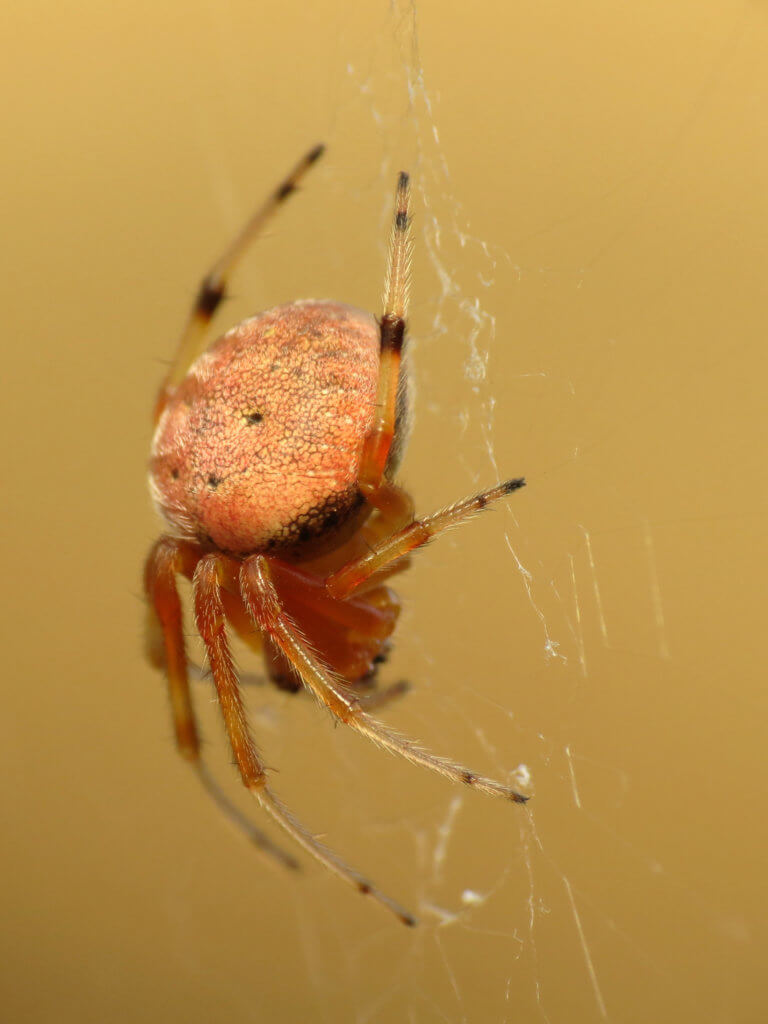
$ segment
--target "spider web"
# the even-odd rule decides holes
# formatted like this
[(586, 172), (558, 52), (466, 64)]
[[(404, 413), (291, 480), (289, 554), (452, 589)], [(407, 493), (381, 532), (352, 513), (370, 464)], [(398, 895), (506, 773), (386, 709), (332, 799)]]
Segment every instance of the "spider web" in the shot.
[[(383, 183), (392, 181), (405, 152), (412, 160), (417, 200), (417, 245), (423, 247), (414, 293), (411, 326), (416, 365), (451, 355), (461, 397), (458, 405), (448, 410), (438, 395), (423, 397), (426, 386), (417, 372), (416, 427), (434, 438), (447, 430), (456, 445), (449, 475), (455, 488), (462, 473), (465, 491), (477, 490), (484, 482), (510, 475), (498, 463), (495, 417), (497, 402), (505, 399), (493, 372), (493, 360), (501, 341), (494, 299), (503, 289), (514, 289), (526, 274), (502, 245), (477, 236), (456, 188), (440, 137), (439, 110), (428, 84), (419, 51), (418, 5), (408, 0), (398, 0), (390, 6), (388, 26), (364, 62), (348, 62), (349, 95), (357, 97), (342, 109), (366, 116), (381, 141), (380, 176)], [(548, 1021), (546, 990), (540, 969), (537, 937), (540, 921), (551, 912), (538, 893), (538, 873), (545, 869), (556, 876), (573, 922), (573, 942), (599, 1018), (608, 1018), (597, 970), (572, 883), (547, 852), (533, 815), (520, 819), (513, 860), (477, 881), (474, 875), (444, 883), (453, 844), (465, 842), (466, 795), (455, 793), (447, 795), (443, 812), (429, 827), (414, 819), (406, 823), (415, 839), (421, 875), (418, 913), (429, 923), (427, 938), (414, 938), (407, 959), (372, 999), (355, 1008), (356, 1022), (392, 1019), (399, 998), (405, 996), (410, 1019), (469, 1020), (474, 1010), (462, 980), (463, 941), (452, 942), (454, 933), (505, 945), (511, 963), (524, 963), (538, 1015)], [(542, 597), (547, 578), (540, 561), (526, 550), (513, 505), (502, 511), (504, 549), (518, 582), (502, 570), (503, 588), (518, 586), (528, 604), (527, 628), (537, 633), (542, 664), (577, 658), (586, 673), (579, 590), (576, 584), (574, 554), (568, 554), (573, 594), (564, 598), (550, 579), (547, 607)], [(527, 764), (511, 764), (478, 723), (469, 727), (498, 774), (526, 785), (531, 781)], [(498, 900), (502, 903), (512, 873), (522, 878), (515, 909), (502, 928), (477, 923), (477, 909)], [(520, 977), (502, 971), (497, 978), (499, 1020), (516, 1020), (515, 996)], [(571, 748), (540, 736), (550, 758), (563, 757), (575, 808), (582, 809)], [(426, 960), (436, 960), (448, 1002), (421, 988), (417, 979)], [(603, 636), (606, 628), (590, 534), (581, 529)], [(482, 684), (463, 682), (450, 699), (451, 714), (461, 714), (463, 700), (483, 700)], [(391, 203), (388, 196), (380, 208), (381, 238), (385, 238)], [(518, 383), (531, 378), (547, 381), (546, 371), (518, 369)], [(512, 707), (496, 707), (509, 724), (516, 718)], [(349, 49), (359, 55), (363, 50), (356, 41)], [(658, 613), (663, 631), (663, 610), (658, 596)], [(420, 681), (430, 682), (422, 663)], [(336, 130), (343, 132), (341, 115)], [(431, 660), (422, 648), (423, 662)]]
[[(585, 438), (577, 432), (573, 410), (575, 363), (547, 322), (539, 327), (528, 311), (575, 300), (595, 265), (621, 246), (673, 162), (680, 142), (706, 111), (742, 29), (737, 21), (648, 167), (629, 170), (617, 200), (608, 187), (599, 202), (611, 212), (587, 259), (520, 266), (511, 243), (473, 225), (472, 205), (480, 175), (454, 171), (441, 132), (441, 107), (422, 60), (418, 4), (397, 0), (379, 10), (378, 31), (371, 34), (370, 12), (352, 4), (343, 13), (331, 66), (332, 108), (325, 134), (331, 155), (324, 182), (337, 203), (377, 212), (382, 267), (395, 177), (401, 167), (412, 170), (416, 196), (416, 255), (411, 323), (415, 425), (402, 476), (424, 511), (511, 475), (526, 474), (529, 492), (466, 529), (492, 535), (497, 557), (481, 562), (469, 538), (458, 531), (425, 552), (398, 586), (406, 601), (388, 674), (407, 673), (418, 693), (385, 716), (441, 753), (453, 753), (503, 779), (531, 780), (535, 799), (519, 815), (448, 787), (393, 794), (384, 776), (403, 780), (400, 768), (336, 730), (328, 743), (333, 786), (343, 794), (327, 841), (345, 850), (343, 836), (360, 836), (381, 854), (376, 864), (348, 857), (394, 896), (406, 892), (425, 927), (401, 936), (377, 921), (352, 938), (335, 880), (320, 880), (310, 899), (305, 885), (293, 893), (297, 971), (314, 996), (319, 1019), (336, 1020), (334, 998), (343, 991), (349, 1019), (361, 1024), (372, 1021), (637, 1020), (606, 993), (604, 973), (638, 975), (648, 990), (665, 985), (669, 971), (641, 924), (602, 891), (587, 863), (595, 846), (603, 852), (611, 885), (647, 888), (659, 906), (671, 897), (692, 929), (713, 921), (701, 897), (663, 864), (653, 846), (625, 836), (630, 793), (641, 786), (623, 769), (621, 756), (597, 763), (578, 743), (588, 736), (579, 708), (600, 708), (593, 681), (605, 677), (609, 653), (622, 655), (611, 667), (619, 686), (642, 688), (648, 665), (667, 673), (672, 650), (658, 549), (662, 518), (644, 507), (636, 515), (597, 521), (579, 493), (589, 489), (593, 452), (630, 439), (612, 420), (595, 420)], [(284, 714), (266, 699), (256, 701), (275, 764), (287, 765), (319, 727), (309, 702)], [(594, 390), (583, 399), (597, 405), (610, 390), (613, 339), (607, 335), (589, 349)], [(553, 542), (527, 540), (525, 500), (535, 501), (536, 514), (551, 518)], [(624, 564), (634, 598), (605, 587), (604, 564)], [(572, 507), (546, 508), (549, 485), (565, 478), (574, 492)], [(458, 677), (451, 669), (452, 653), (476, 643), (476, 671)], [(335, 242), (327, 276), (343, 280), (347, 263)], [(656, 409), (638, 404), (626, 416), (639, 432)], [(317, 213), (317, 251), (333, 248), (321, 227), (328, 210)], [(672, 397), (679, 380), (653, 395), (660, 404)], [(319, 822), (329, 822), (326, 785)], [(374, 286), (362, 305), (379, 308)], [(496, 629), (484, 629), (485, 608)], [(552, 226), (533, 223), (530, 234)]]

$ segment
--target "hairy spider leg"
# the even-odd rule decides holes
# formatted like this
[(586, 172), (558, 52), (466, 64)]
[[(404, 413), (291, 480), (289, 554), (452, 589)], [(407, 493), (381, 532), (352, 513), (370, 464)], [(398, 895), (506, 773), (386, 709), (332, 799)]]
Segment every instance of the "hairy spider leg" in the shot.
[[(382, 709), (410, 691), (410, 683), (401, 680), (367, 693), (367, 687), (375, 687), (375, 670), (389, 648), (389, 638), (398, 618), (400, 606), (396, 596), (389, 588), (378, 585), (365, 591), (365, 597), (340, 602), (327, 594), (323, 579), (274, 558), (272, 566), (281, 600), (291, 615), (302, 622), (304, 632), (325, 663), (355, 688), (361, 705), (365, 710)], [(295, 692), (302, 688), (301, 681), (279, 649), (268, 640), (265, 646), (261, 633), (252, 621), (239, 594), (223, 588), (221, 595), (229, 626), (251, 649), (264, 655), (270, 679), (278, 686)], [(238, 671), (240, 685), (252, 683), (255, 678)], [(199, 677), (210, 675), (197, 669)]]
[(343, 601), (359, 587), (384, 570), (392, 571), (392, 565), (442, 532), (465, 521), (484, 509), (491, 503), (526, 485), (523, 477), (506, 481), (478, 494), (463, 500), (420, 520), (415, 520), (390, 536), (374, 545), (371, 550), (344, 565), (326, 577), (325, 584), (328, 594)]
[(240, 586), (244, 602), (254, 621), (282, 652), (302, 681), (320, 703), (326, 706), (337, 719), (391, 752), (450, 779), (489, 794), (523, 804), (528, 799), (507, 785), (469, 770), (463, 766), (429, 752), (412, 740), (392, 730), (364, 711), (355, 692), (326, 667), (309, 647), (296, 624), (282, 606), (273, 582), (269, 557), (255, 554), (243, 562), (240, 571)]
[(169, 394), (182, 380), (193, 361), (201, 352), (206, 330), (219, 305), (226, 295), (227, 283), (232, 272), (249, 246), (256, 238), (267, 221), (287, 198), (296, 191), (302, 178), (323, 153), (325, 148), (323, 144), (318, 144), (306, 153), (282, 182), (254, 213), (239, 233), (201, 281), (195, 302), (180, 337), (176, 356), (161, 387), (155, 410), (157, 420), (165, 405)]
[(238, 564), (224, 555), (208, 554), (201, 558), (195, 570), (193, 580), (196, 623), (209, 657), (212, 674), (229, 739), (244, 785), (273, 819), (303, 848), (337, 876), (393, 913), (406, 925), (416, 925), (416, 919), (408, 912), (316, 839), (285, 807), (267, 786), (266, 773), (251, 735), (226, 633), (226, 617), (221, 595), (222, 586), (226, 581), (231, 585)]
[[(161, 649), (153, 643), (150, 653), (153, 662), (166, 668), (177, 747), (181, 755), (195, 770), (202, 784), (222, 812), (236, 827), (244, 832), (259, 850), (291, 869), (298, 869), (299, 865), (295, 858), (276, 845), (244, 816), (229, 800), (210, 775), (200, 756), (200, 739), (191, 699), (181, 605), (176, 580), (177, 574), (191, 575), (194, 562), (199, 557), (191, 545), (164, 536), (153, 547), (146, 562), (145, 583), (151, 618), (149, 632), (150, 640), (159, 633), (162, 641)], [(162, 649), (162, 663), (158, 663)]]
[[(185, 546), (163, 536), (151, 549), (145, 566), (145, 587), (150, 617), (148, 635), (153, 642), (150, 655), (154, 663), (164, 667), (168, 678), (177, 748), (186, 761), (195, 762), (200, 758), (200, 740), (191, 700), (186, 657), (181, 603), (176, 582), (177, 573), (183, 573)], [(162, 646), (158, 649), (153, 637), (158, 631), (161, 636)]]
[(410, 178), (406, 172), (400, 172), (396, 189), (394, 214), (389, 244), (383, 313), (380, 323), (380, 355), (375, 418), (364, 442), (358, 476), (358, 487), (370, 505), (380, 510), (401, 525), (413, 516), (413, 504), (409, 495), (386, 479), (385, 473), (396, 430), (399, 392), (404, 385), (401, 373), (410, 285), (412, 249), (410, 202)]

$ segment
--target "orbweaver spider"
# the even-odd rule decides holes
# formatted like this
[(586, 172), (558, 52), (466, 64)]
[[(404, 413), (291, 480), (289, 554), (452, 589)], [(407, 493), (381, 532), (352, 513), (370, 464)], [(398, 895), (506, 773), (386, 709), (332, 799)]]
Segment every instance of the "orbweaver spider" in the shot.
[(406, 374), (401, 359), (405, 336), (411, 250), (409, 175), (399, 174), (381, 321), (353, 307), (328, 301), (305, 300), (273, 308), (238, 324), (201, 354), (206, 327), (224, 297), (230, 273), (265, 223), (324, 151), (320, 145), (309, 152), (257, 212), (203, 280), (173, 362), (158, 394), (149, 475), (152, 498), (171, 529), (152, 546), (145, 568), (149, 659), (167, 675), (177, 746), (222, 809), (265, 851), (293, 868), (297, 863), (244, 818), (214, 783), (201, 761), (199, 736), (192, 706), (177, 576), (192, 580), (196, 626), (204, 644), (231, 747), (244, 785), (288, 834), (327, 868), (413, 926), (416, 919), (315, 839), (274, 796), (250, 730), (227, 636), (228, 625), (250, 648), (262, 651), (270, 679), (282, 689), (306, 689), (339, 720), (404, 759), (486, 793), (520, 803), (527, 799), (514, 789), (432, 754), (369, 714), (406, 690), (402, 683), (374, 692), (375, 670), (386, 654), (399, 612), (399, 601), (384, 580), (407, 567), (409, 554), (436, 535), (525, 484), (514, 478), (419, 521), (409, 495), (392, 481), (401, 456), (407, 418)]

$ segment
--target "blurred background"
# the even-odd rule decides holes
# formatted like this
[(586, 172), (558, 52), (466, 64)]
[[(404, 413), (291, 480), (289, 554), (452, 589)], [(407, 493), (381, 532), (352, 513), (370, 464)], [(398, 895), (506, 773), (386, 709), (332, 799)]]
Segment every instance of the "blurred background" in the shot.
[[(437, 0), (256, 4), (244, 0), (62, 5), (37, 0), (7, 5), (2, 16), (3, 226), (4, 646), (0, 740), (3, 835), (0, 997), (7, 1022), (259, 1021), (384, 1022), (764, 1021), (766, 936), (765, 399), (768, 244), (768, 10), (763, 2), (441, 2)], [(528, 771), (533, 797), (525, 810), (453, 788), (335, 728), (310, 700), (255, 686), (248, 691), (254, 727), (280, 796), (313, 830), (422, 919), (409, 931), (304, 858), (299, 876), (273, 869), (221, 820), (175, 752), (163, 680), (142, 659), (141, 561), (161, 527), (146, 496), (145, 467), (155, 392), (201, 274), (250, 211), (307, 147), (322, 138), (329, 153), (257, 245), (214, 325), (219, 331), (256, 310), (298, 297), (332, 297), (378, 311), (394, 177), (402, 166), (415, 175), (416, 243), (411, 335), (417, 415), (401, 478), (425, 513), (506, 476), (526, 475), (527, 490), (421, 553), (397, 585), (406, 605), (383, 682), (408, 678), (415, 691), (385, 717), (435, 750), (503, 779)], [(241, 794), (207, 682), (195, 687), (211, 764), (228, 791), (258, 818)]]

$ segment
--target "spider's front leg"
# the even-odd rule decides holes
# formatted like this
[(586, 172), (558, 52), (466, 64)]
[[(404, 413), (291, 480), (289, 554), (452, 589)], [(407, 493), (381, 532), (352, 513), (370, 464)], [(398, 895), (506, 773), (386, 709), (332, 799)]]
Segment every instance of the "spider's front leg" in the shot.
[(240, 587), (244, 602), (254, 622), (280, 650), (310, 692), (340, 720), (379, 745), (411, 762), (486, 793), (523, 804), (527, 798), (509, 786), (474, 772), (448, 759), (431, 754), (414, 741), (399, 734), (365, 712), (356, 694), (324, 665), (308, 645), (294, 622), (283, 608), (273, 582), (269, 557), (255, 554), (243, 562), (240, 573)]
[(221, 594), (224, 582), (232, 591), (237, 585), (237, 563), (223, 555), (209, 554), (199, 560), (193, 579), (196, 622), (208, 654), (211, 670), (228, 735), (244, 785), (278, 824), (298, 843), (327, 868), (363, 894), (368, 895), (394, 914), (405, 924), (412, 927), (417, 920), (398, 904), (376, 888), (363, 876), (344, 862), (332, 851), (322, 844), (289, 812), (268, 787), (264, 766), (252, 738), (226, 632), (226, 616)]

